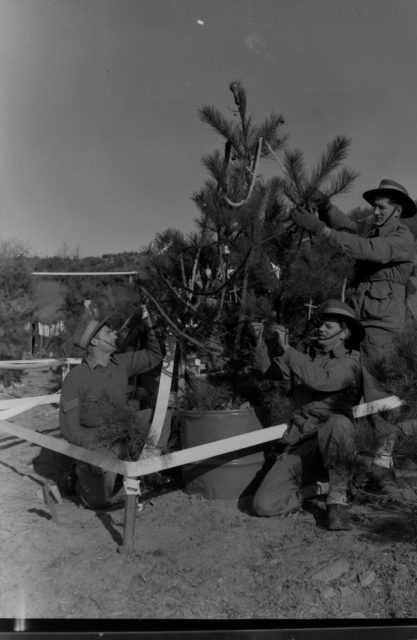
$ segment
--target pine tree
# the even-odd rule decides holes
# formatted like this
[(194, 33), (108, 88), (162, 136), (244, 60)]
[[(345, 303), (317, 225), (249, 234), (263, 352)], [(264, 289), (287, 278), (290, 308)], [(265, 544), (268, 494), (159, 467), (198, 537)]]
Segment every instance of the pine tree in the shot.
[[(261, 159), (282, 147), (286, 138), (280, 131), (284, 121), (280, 114), (270, 114), (261, 124), (256, 124), (252, 115), (248, 113), (246, 92), (240, 83), (235, 82), (230, 85), (235, 105), (232, 118), (227, 118), (217, 109), (211, 106), (203, 106), (199, 112), (201, 121), (220, 134), (224, 141), (224, 148), (203, 156), (202, 161), (209, 175), (202, 188), (191, 197), (201, 213), (197, 221), (197, 232), (185, 238), (178, 232), (172, 231), (164, 237), (158, 237), (150, 250), (147, 278), (142, 281), (143, 292), (155, 303), (173, 329), (184, 341), (184, 347), (206, 360), (211, 372), (222, 371), (222, 376), (232, 381), (235, 394), (238, 385), (238, 372), (244, 370), (248, 360), (248, 335), (246, 329), (251, 320), (269, 318), (272, 311), (271, 295), (278, 282), (264, 247), (267, 237), (276, 231), (282, 209), (280, 181), (276, 179), (265, 181), (259, 173)], [(151, 291), (158, 291), (160, 295), (159, 303), (152, 295)]]
[[(205, 105), (199, 111), (199, 118), (223, 139), (223, 147), (203, 156), (202, 161), (209, 176), (192, 198), (201, 215), (196, 219), (197, 232), (185, 237), (176, 230), (169, 230), (158, 237), (149, 249), (145, 273), (140, 282), (141, 290), (164, 318), (166, 323), (182, 342), (183, 353), (206, 360), (211, 381), (228, 382), (233, 399), (241, 398), (245, 382), (252, 383), (250, 366), (251, 322), (277, 319), (289, 325), (292, 336), (299, 340), (308, 328), (308, 310), (306, 304), (317, 305), (330, 296), (341, 297), (351, 262), (338, 251), (325, 247), (312, 247), (309, 237), (302, 239), (289, 220), (289, 209), (299, 203), (312, 209), (319, 190), (328, 198), (347, 190), (357, 174), (341, 166), (349, 150), (349, 141), (340, 135), (327, 146), (311, 175), (307, 175), (302, 152), (286, 150), (287, 136), (282, 133), (285, 118), (274, 112), (258, 125), (249, 110), (246, 91), (241, 83), (234, 82), (229, 86), (234, 102), (233, 117), (226, 117), (216, 107)], [(277, 176), (266, 181), (261, 174), (261, 162), (276, 159), (281, 169)], [(257, 395), (253, 385), (248, 383), (245, 394), (253, 399)]]

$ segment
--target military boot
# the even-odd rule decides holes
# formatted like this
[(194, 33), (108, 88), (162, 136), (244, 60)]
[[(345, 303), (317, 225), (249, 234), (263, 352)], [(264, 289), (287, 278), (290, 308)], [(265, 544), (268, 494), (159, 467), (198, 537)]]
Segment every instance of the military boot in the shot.
[(348, 530), (351, 528), (350, 521), (348, 513), (348, 506), (341, 504), (329, 504), (328, 507), (327, 522), (327, 526), (328, 530), (334, 531), (341, 530)]

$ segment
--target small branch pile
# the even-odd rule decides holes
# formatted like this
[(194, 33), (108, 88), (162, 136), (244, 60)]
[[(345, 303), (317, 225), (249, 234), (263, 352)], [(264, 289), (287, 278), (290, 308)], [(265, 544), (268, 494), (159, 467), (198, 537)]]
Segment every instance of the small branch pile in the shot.
[(224, 384), (214, 384), (203, 378), (198, 378), (187, 376), (187, 381), (189, 386), (183, 401), (183, 408), (186, 410), (195, 409), (199, 411), (224, 410), (230, 408), (229, 406), (231, 395), (230, 385)]
[(101, 446), (110, 448), (115, 451), (119, 459), (126, 460), (137, 461), (146, 444), (151, 448), (154, 444), (149, 440), (150, 420), (150, 409), (145, 412), (140, 412), (114, 399), (107, 393), (103, 393), (99, 398), (97, 407), (100, 422), (99, 441)]

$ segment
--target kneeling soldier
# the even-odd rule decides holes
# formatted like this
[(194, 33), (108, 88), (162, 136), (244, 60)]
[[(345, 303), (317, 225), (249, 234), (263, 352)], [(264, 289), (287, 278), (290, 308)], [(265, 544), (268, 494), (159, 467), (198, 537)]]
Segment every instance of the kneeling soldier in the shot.
[(303, 500), (302, 486), (325, 480), (330, 484), (327, 498), (328, 518), (328, 530), (344, 530), (350, 528), (347, 503), (348, 482), (356, 452), (352, 419), (352, 407), (359, 402), (361, 392), (361, 371), (359, 353), (351, 347), (360, 343), (365, 333), (353, 310), (346, 304), (337, 300), (331, 300), (323, 305), (320, 315), (321, 324), (318, 329), (313, 355), (303, 354), (287, 344), (277, 326), (278, 340), (283, 350), (283, 355), (271, 360), (265, 343), (260, 336), (253, 353), (255, 368), (268, 377), (278, 379), (289, 379), (291, 375), (295, 381), (294, 400), (297, 407), (284, 440), (287, 444), (285, 452), (280, 455), (261, 483), (254, 497), (253, 510), (259, 516), (284, 515), (301, 509)]
[[(84, 350), (85, 356), (82, 362), (73, 368), (65, 379), (62, 387), (59, 422), (62, 434), (70, 443), (93, 450), (101, 449), (100, 430), (103, 420), (99, 406), (101, 394), (107, 394), (122, 405), (126, 403), (127, 397), (128, 381), (131, 376), (149, 371), (161, 363), (162, 356), (158, 340), (152, 328), (148, 333), (147, 348), (123, 354), (115, 354), (117, 334), (108, 325), (106, 320), (100, 321), (87, 317), (81, 321), (75, 331), (72, 343)], [(94, 509), (104, 508), (111, 504), (117, 494), (116, 474), (85, 463), (77, 461), (75, 468), (77, 478), (76, 485), (76, 492), (84, 506)], [(112, 447), (109, 451), (116, 458), (117, 451)]]

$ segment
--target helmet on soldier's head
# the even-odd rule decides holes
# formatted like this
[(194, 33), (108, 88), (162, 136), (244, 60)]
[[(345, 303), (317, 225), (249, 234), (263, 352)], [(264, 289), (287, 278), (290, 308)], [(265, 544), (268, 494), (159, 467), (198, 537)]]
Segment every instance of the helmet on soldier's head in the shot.
[(351, 332), (353, 342), (361, 342), (365, 336), (365, 330), (364, 328), (357, 318), (355, 311), (347, 304), (337, 299), (332, 299), (327, 301), (319, 308), (318, 313), (319, 318), (323, 320), (326, 316), (330, 316), (343, 322), (347, 325)]
[(87, 318), (82, 319), (77, 326), (74, 332), (72, 340), (73, 344), (81, 349), (86, 350), (88, 346), (103, 326), (107, 324), (108, 320), (108, 317), (105, 318), (100, 322), (94, 319)]

